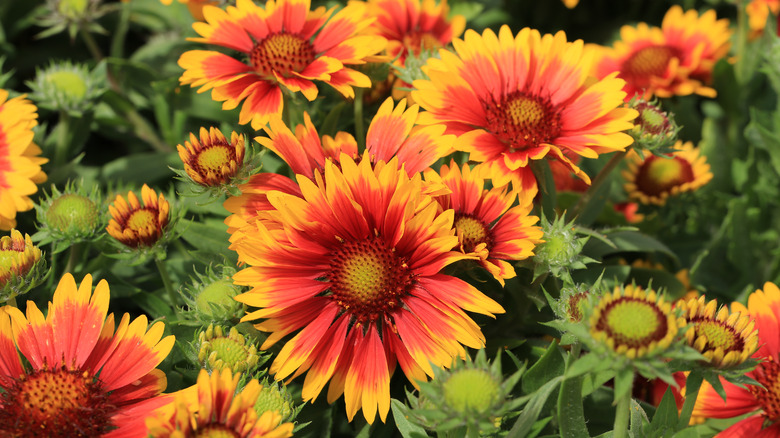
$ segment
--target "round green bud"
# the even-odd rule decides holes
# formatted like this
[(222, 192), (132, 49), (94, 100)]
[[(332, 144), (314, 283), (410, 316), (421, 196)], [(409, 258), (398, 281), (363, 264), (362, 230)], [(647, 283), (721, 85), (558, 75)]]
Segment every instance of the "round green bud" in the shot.
[(467, 368), (455, 371), (443, 384), (445, 402), (455, 411), (462, 414), (473, 413), (489, 413), (500, 400), (501, 389), (499, 384), (487, 370)]
[(53, 200), (46, 214), (46, 218), (49, 226), (60, 231), (65, 231), (71, 229), (86, 232), (93, 230), (97, 224), (99, 216), (98, 206), (90, 198), (77, 194), (64, 194)]

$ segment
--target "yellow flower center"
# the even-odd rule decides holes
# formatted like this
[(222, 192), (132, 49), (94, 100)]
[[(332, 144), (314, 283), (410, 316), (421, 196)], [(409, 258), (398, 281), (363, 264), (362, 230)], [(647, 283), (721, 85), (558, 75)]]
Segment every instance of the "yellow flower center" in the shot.
[(49, 226), (61, 231), (65, 231), (72, 227), (80, 231), (89, 231), (94, 227), (98, 217), (98, 208), (92, 200), (84, 196), (76, 194), (64, 194), (54, 200), (47, 211), (46, 218)]
[(194, 438), (238, 438), (242, 436), (238, 432), (231, 428), (225, 425), (221, 424), (210, 424), (196, 431), (192, 436)]
[(148, 208), (142, 208), (132, 212), (127, 221), (127, 227), (134, 231), (141, 231), (155, 228), (157, 224), (156, 217), (156, 211)]
[(772, 357), (764, 358), (765, 361), (759, 364), (753, 372), (748, 375), (764, 386), (763, 388), (753, 385), (747, 385), (748, 389), (762, 407), (765, 414), (772, 422), (780, 420), (780, 365)]
[(197, 157), (197, 162), (201, 169), (207, 173), (220, 174), (223, 167), (230, 167), (231, 161), (235, 159), (235, 153), (234, 149), (228, 147), (220, 144), (221, 145), (214, 145), (201, 151)]
[(46, 75), (46, 82), (54, 87), (60, 93), (73, 100), (81, 100), (85, 98), (87, 93), (87, 85), (81, 75), (73, 71), (62, 70), (60, 71), (52, 71)]
[(394, 250), (387, 247), (381, 237), (370, 239), (343, 243), (340, 248), (333, 252), (328, 277), (331, 283), (332, 298), (347, 311), (352, 313), (359, 322), (372, 321), (400, 306), (400, 298), (407, 294), (412, 284), (413, 275), (405, 260), (397, 256)]
[(715, 320), (709, 319), (701, 319), (699, 320), (693, 320), (695, 332), (695, 337), (704, 336), (707, 340), (704, 350), (720, 348), (725, 352), (733, 350), (741, 351), (743, 347), (743, 340), (735, 333), (733, 328)]
[(294, 77), (293, 72), (299, 73), (315, 60), (313, 45), (310, 42), (295, 34), (283, 33), (277, 33), (269, 36), (256, 44), (250, 55), (250, 61), (259, 74), (269, 79), (274, 79), (274, 72), (283, 77)]
[(455, 411), (462, 414), (467, 414), (471, 412), (482, 413), (489, 412), (499, 400), (500, 396), (500, 386), (489, 372), (481, 369), (461, 369), (454, 372), (443, 384), (445, 402)]
[(647, 157), (639, 169), (636, 178), (636, 184), (639, 191), (647, 195), (656, 196), (662, 193), (667, 193), (673, 188), (682, 184), (694, 181), (693, 169), (690, 163), (686, 160), (680, 157), (664, 158), (653, 155)]
[(655, 303), (641, 299), (630, 297), (621, 297), (609, 303), (602, 311), (595, 328), (606, 333), (608, 337), (614, 340), (616, 348), (622, 345), (632, 348), (638, 348), (649, 345), (652, 341), (658, 341), (664, 338), (668, 330), (665, 314)]
[(238, 341), (227, 337), (218, 337), (209, 341), (211, 353), (217, 353), (213, 361), (221, 360), (226, 367), (236, 371), (236, 365), (244, 363), (249, 355), (246, 346)]
[(560, 115), (548, 99), (544, 99), (519, 92), (515, 92), (505, 97), (502, 102), (483, 102), (488, 128), (509, 146), (509, 152), (537, 146), (540, 144), (550, 142), (560, 134)]
[(454, 222), (454, 226), (462, 244), (465, 253), (473, 252), (477, 245), (481, 243), (487, 243), (488, 251), (492, 245), (490, 230), (486, 227), (482, 221), (470, 215), (457, 214)]
[(46, 436), (51, 437), (99, 437), (111, 429), (110, 415), (117, 409), (107, 401), (108, 395), (100, 389), (88, 373), (75, 370), (68, 370), (63, 367), (52, 370), (43, 369), (22, 377), (11, 386), (6, 388), (2, 396), (3, 409), (0, 409), (0, 430), (3, 436), (28, 437)]
[(665, 73), (670, 60), (675, 57), (679, 56), (678, 50), (668, 46), (657, 45), (655, 46), (649, 46), (636, 51), (623, 62), (620, 75), (638, 88), (649, 86), (651, 77), (662, 77)]

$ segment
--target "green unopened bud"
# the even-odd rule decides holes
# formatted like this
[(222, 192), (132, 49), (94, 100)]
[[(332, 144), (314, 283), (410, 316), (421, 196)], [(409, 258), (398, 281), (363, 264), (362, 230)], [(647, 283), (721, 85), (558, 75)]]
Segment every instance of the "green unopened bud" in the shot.
[(552, 222), (548, 222), (545, 218), (542, 218), (542, 225), (544, 242), (537, 245), (534, 260), (536, 264), (534, 272), (535, 278), (546, 272), (550, 272), (557, 277), (563, 275), (568, 278), (568, 271), (574, 269), (583, 269), (586, 263), (593, 261), (582, 255), (582, 250), (588, 238), (579, 238), (574, 228), (573, 222), (567, 224), (561, 216)]
[(88, 4), (88, 0), (60, 0), (57, 6), (58, 12), (64, 16), (72, 19), (76, 19), (80, 18), (84, 16), (87, 10)]
[(280, 423), (292, 421), (297, 413), (293, 402), (293, 398), (285, 386), (280, 385), (278, 382), (269, 382), (266, 378), (262, 383), (263, 388), (255, 403), (254, 408), (259, 417), (263, 412), (270, 411), (275, 411), (280, 413), (281, 417)]
[(104, 65), (91, 71), (85, 64), (72, 63), (68, 61), (62, 62), (53, 62), (48, 66), (42, 69), (38, 69), (34, 80), (26, 83), (32, 90), (30, 97), (38, 106), (57, 111), (64, 111), (78, 116), (91, 108), (106, 89), (106, 77)]
[(236, 272), (234, 268), (227, 266), (220, 266), (218, 273), (210, 266), (204, 274), (196, 273), (196, 278), (193, 278), (192, 284), (184, 287), (182, 291), (182, 295), (189, 309), (185, 316), (189, 319), (194, 319), (205, 325), (210, 323), (229, 324), (235, 324), (243, 313), (243, 304), (235, 300), (236, 296), (241, 293), (242, 287), (233, 284), (231, 277)]
[(55, 186), (51, 186), (51, 193), (45, 195), (45, 200), (35, 207), (40, 226), (40, 245), (52, 242), (54, 254), (63, 250), (75, 244), (85, 241), (92, 241), (98, 239), (101, 235), (100, 231), (105, 225), (105, 219), (101, 216), (102, 200), (97, 185), (90, 191), (85, 190), (80, 184), (68, 183), (62, 193)]
[[(442, 384), (444, 392), (444, 400), (453, 410), (464, 415), (476, 413), (481, 414), (489, 412), (500, 398), (500, 379), (498, 380), (487, 371), (480, 369), (466, 369), (454, 371), (448, 379)], [(475, 388), (480, 388), (476, 392)]]
[(219, 371), (228, 368), (236, 372), (250, 372), (256, 368), (260, 359), (256, 346), (247, 342), (244, 336), (240, 334), (235, 327), (230, 328), (226, 336), (224, 327), (212, 325), (198, 335), (199, 343), (198, 360), (204, 368), (210, 371)]

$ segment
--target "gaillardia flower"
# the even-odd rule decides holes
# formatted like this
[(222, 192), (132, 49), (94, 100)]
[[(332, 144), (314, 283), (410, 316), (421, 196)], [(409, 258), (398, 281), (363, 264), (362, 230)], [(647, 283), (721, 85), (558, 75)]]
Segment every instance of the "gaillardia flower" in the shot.
[(519, 205), (512, 207), (519, 193), (508, 191), (506, 187), (500, 188), (484, 189), (484, 179), (477, 177), (471, 170), (468, 164), (464, 164), (462, 170), (452, 161), (450, 166), (442, 165), (439, 176), (432, 172), (426, 175), (441, 181), (452, 193), (436, 197), (443, 210), (453, 209), (454, 213), (454, 226), (458, 241), (457, 249), (468, 255), (477, 256), (481, 266), (503, 285), (505, 279), (513, 278), (516, 274), (509, 260), (522, 260), (532, 256), (535, 245), (540, 242), (543, 234), (542, 229), (535, 225), (538, 221), (538, 217), (529, 215), (533, 205), (533, 197), (521, 191)]
[(624, 287), (617, 286), (612, 293), (601, 296), (596, 302), (589, 318), (590, 333), (594, 341), (606, 346), (611, 351), (631, 359), (662, 351), (670, 346), (677, 337), (679, 331), (685, 324), (684, 320), (675, 316), (669, 304), (653, 290), (647, 291), (638, 286), (628, 285)]
[(163, 231), (169, 222), (169, 204), (161, 193), (158, 197), (155, 191), (145, 184), (142, 188), (142, 194), (143, 206), (139, 201), (136, 195), (131, 191), (127, 193), (127, 200), (120, 195), (116, 197), (113, 204), (108, 207), (112, 218), (109, 222), (107, 232), (118, 241), (131, 248), (149, 247), (158, 242), (163, 235)]
[(536, 182), (528, 161), (554, 158), (561, 161), (583, 180), (589, 182), (589, 178), (567, 157), (566, 152), (594, 159), (601, 153), (624, 150), (633, 141), (624, 131), (632, 128), (637, 111), (621, 107), (625, 98), (624, 81), (611, 76), (598, 81), (590, 80), (588, 58), (583, 56), (583, 42), (568, 43), (563, 32), (542, 36), (538, 31), (527, 28), (513, 36), (508, 26), (503, 26), (497, 35), (489, 28), (481, 35), (471, 30), (466, 31), (464, 40), (454, 39), (453, 44), (456, 53), (440, 50), (441, 59), (431, 58), (423, 69), (431, 80), (415, 80), (412, 96), (427, 112), (420, 114), (420, 124), (444, 123), (448, 132), (460, 136), (454, 147), (469, 153), (469, 160), (479, 163), (475, 170), (481, 177), (492, 178), (494, 186), (503, 186), (512, 181), (517, 189), (535, 190)]
[(770, 16), (770, 14), (777, 16), (780, 12), (780, 0), (752, 0), (746, 5), (745, 10), (748, 16), (748, 22), (750, 29), (750, 37), (755, 38), (761, 35), (766, 25), (767, 20)]
[(20, 294), (24, 294), (39, 283), (42, 279), (45, 262), (41, 262), (42, 253), (40, 249), (34, 245), (29, 235), (22, 235), (18, 230), (12, 229), (10, 236), (1, 236), (0, 241), (0, 303), (4, 303)]
[(663, 98), (679, 95), (697, 94), (713, 98), (717, 92), (708, 86), (715, 63), (729, 53), (731, 32), (727, 19), (718, 20), (715, 11), (711, 9), (699, 16), (696, 10), (684, 11), (676, 4), (665, 15), (661, 28), (648, 26), (645, 22), (634, 27), (626, 25), (621, 28), (621, 39), (610, 48), (602, 48), (596, 51), (600, 56), (593, 69), (596, 76), (602, 78), (617, 72), (619, 77), (626, 81), (625, 89), (628, 99), (638, 95), (648, 100), (652, 95)]
[(484, 334), (464, 310), (491, 315), (504, 312), (501, 306), (464, 281), (441, 272), (443, 268), (468, 256), (452, 250), (459, 244), (453, 230), (453, 210), (441, 213), (439, 204), (424, 192), (424, 183), (419, 173), (411, 177), (399, 167), (398, 160), (371, 162), (365, 153), (358, 164), (345, 154), (338, 162), (326, 161), (323, 172), (310, 179), (298, 174), (301, 196), (272, 191), (267, 194), (270, 209), (258, 213), (257, 219), (242, 230), (231, 246), (249, 266), (234, 276), (235, 283), (253, 287), (250, 291), (235, 298), (258, 310), (248, 312), (242, 320), (261, 320), (255, 327), (271, 333), (261, 348), (265, 349), (291, 334), (269, 369), (277, 380), (306, 374), (301, 397), (306, 401), (315, 399), (330, 380), (327, 398), (331, 403), (343, 394), (350, 421), (359, 409), (370, 423), (378, 413), (384, 422), (390, 407), (390, 376), (397, 363), (412, 383), (433, 374), (432, 366), (449, 366), (454, 356), (465, 356), (464, 345), (477, 349), (484, 345)]
[(236, 393), (241, 374), (233, 374), (230, 369), (225, 369), (220, 372), (214, 372), (210, 375), (206, 370), (201, 370), (195, 386), (178, 392), (173, 402), (157, 411), (156, 416), (149, 416), (146, 422), (150, 438), (236, 437), (247, 438), (283, 438), (292, 436), (294, 425), (290, 423), (280, 424), (281, 416), (278, 411), (266, 411), (259, 415), (254, 410), (254, 404), (263, 389), (257, 380), (253, 379), (240, 391)]
[(185, 141), (184, 145), (177, 145), (179, 156), (183, 163), (185, 171), (192, 181), (204, 187), (214, 187), (229, 183), (239, 172), (243, 163), (245, 151), (245, 143), (244, 136), (233, 131), (230, 141), (215, 126), (208, 129), (201, 127), (199, 133), (200, 139), (190, 132), (190, 141)]
[(8, 99), (9, 92), (0, 88), (0, 230), (9, 230), (16, 226), (16, 213), (33, 209), (33, 201), (28, 197), (38, 191), (36, 185), (46, 181), (46, 175), (41, 169), (41, 165), (49, 160), (39, 156), (43, 152), (33, 141), (33, 133), (32, 128), (37, 125), (36, 106), (22, 96)]
[[(419, 115), (419, 105), (411, 105), (408, 109), (404, 98), (396, 105), (389, 97), (380, 107), (370, 124), (366, 136), (367, 157), (372, 162), (383, 161), (388, 162), (394, 157), (399, 158), (394, 162), (404, 168), (410, 176), (425, 170), (439, 159), (454, 151), (452, 145), (455, 139), (453, 135), (443, 135), (445, 127), (441, 125), (416, 126)], [(288, 164), (294, 173), (313, 180), (315, 173), (323, 173), (326, 161), (338, 162), (340, 155), (344, 154), (355, 159), (359, 158), (357, 143), (352, 135), (345, 132), (339, 132), (333, 137), (326, 135), (320, 137), (308, 114), (304, 112), (304, 124), (296, 126), (294, 134), (277, 116), (271, 119), (269, 126), (264, 129), (269, 137), (256, 137), (256, 141), (274, 152)], [(267, 201), (267, 193), (272, 190), (280, 190), (286, 193), (300, 196), (300, 189), (295, 182), (284, 176), (273, 174), (258, 174), (251, 177), (247, 183), (238, 187), (243, 194), (228, 199), (224, 204), (225, 208), (233, 214), (225, 220), (231, 234), (255, 217), (258, 211), (270, 209), (270, 205)]]
[(0, 311), (0, 435), (13, 437), (28, 436), (35, 430), (40, 436), (63, 437), (89, 436), (112, 437), (146, 437), (144, 418), (171, 400), (159, 394), (166, 388), (166, 374), (154, 368), (170, 353), (174, 343), (173, 336), (162, 338), (164, 326), (160, 321), (147, 329), (147, 319), (143, 315), (130, 322), (129, 314), (124, 314), (116, 330), (113, 314), (106, 317), (109, 303), (109, 287), (104, 279), (92, 291), (92, 276), (87, 275), (78, 287), (71, 274), (65, 274), (58, 284), (46, 318), (33, 302), (28, 301), (26, 315), (16, 308), (7, 306)]
[(730, 418), (752, 413), (717, 435), (722, 438), (751, 437), (759, 438), (780, 436), (780, 338), (777, 334), (780, 330), (780, 290), (774, 283), (765, 283), (763, 288), (756, 291), (749, 296), (747, 307), (737, 303), (732, 303), (732, 311), (755, 318), (755, 325), (758, 330), (758, 351), (752, 356), (762, 361), (747, 376), (764, 386), (739, 386), (721, 379), (726, 395), (725, 403), (708, 382), (703, 384), (697, 399), (693, 415), (709, 418)]
[(402, 65), (408, 54), (419, 55), (425, 50), (436, 50), (449, 44), (453, 38), (459, 37), (465, 29), (465, 17), (458, 15), (449, 18), (449, 7), (446, 0), (442, 0), (437, 4), (436, 0), (369, 0), (367, 14), (377, 19), (366, 31), (381, 36), (387, 39), (386, 53)]
[(252, 0), (238, 0), (236, 5), (223, 10), (214, 6), (204, 6), (203, 11), (206, 22), (193, 23), (193, 27), (202, 37), (192, 41), (217, 45), (241, 53), (241, 60), (217, 51), (194, 50), (183, 53), (178, 62), (185, 71), (180, 79), (181, 83), (201, 87), (199, 93), (212, 89), (212, 99), (223, 102), (223, 109), (234, 109), (244, 100), (238, 123), (249, 124), (256, 130), (264, 126), (272, 115), (280, 115), (283, 107), (282, 87), (292, 92), (301, 92), (309, 101), (317, 97), (318, 89), (314, 81), (327, 83), (346, 97), (354, 97), (353, 86), (366, 88), (372, 86), (368, 76), (348, 67), (365, 63), (366, 58), (380, 52), (387, 42), (381, 37), (369, 35), (356, 36), (372, 21), (364, 18), (365, 4), (353, 1), (334, 15), (334, 8), (327, 11), (323, 7), (310, 11), (310, 0), (268, 0), (264, 8), (255, 5)]
[(664, 205), (668, 197), (696, 190), (708, 183), (713, 177), (705, 157), (700, 155), (698, 148), (694, 148), (691, 142), (678, 141), (674, 147), (674, 152), (669, 156), (660, 156), (649, 153), (644, 159), (634, 152), (628, 161), (628, 168), (621, 173), (626, 181), (624, 188), (630, 198), (646, 204)]
[(758, 334), (755, 328), (755, 323), (747, 314), (735, 311), (730, 313), (727, 307), (721, 307), (718, 311), (716, 299), (705, 303), (705, 297), (701, 296), (687, 301), (681, 301), (678, 305), (684, 312), (684, 317), (690, 326), (685, 333), (688, 344), (698, 351), (703, 354), (709, 364), (715, 367), (729, 367), (743, 363), (758, 350)]

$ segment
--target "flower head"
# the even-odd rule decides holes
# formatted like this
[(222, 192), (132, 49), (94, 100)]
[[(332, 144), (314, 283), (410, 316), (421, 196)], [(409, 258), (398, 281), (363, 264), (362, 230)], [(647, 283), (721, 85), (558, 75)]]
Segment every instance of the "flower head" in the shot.
[(601, 153), (624, 150), (633, 140), (622, 131), (633, 128), (632, 120), (638, 115), (635, 110), (620, 107), (626, 94), (622, 91), (624, 81), (611, 76), (595, 82), (590, 79), (588, 58), (583, 55), (583, 41), (567, 42), (564, 32), (542, 36), (538, 31), (527, 28), (513, 36), (508, 26), (503, 26), (497, 35), (489, 28), (481, 35), (471, 30), (466, 31), (464, 40), (453, 40), (455, 54), (441, 49), (441, 59), (430, 58), (424, 70), (431, 79), (415, 81), (412, 97), (428, 112), (421, 114), (421, 123), (444, 123), (448, 132), (460, 136), (454, 147), (469, 153), (469, 160), (479, 163), (475, 170), (481, 177), (492, 178), (494, 186), (503, 186), (512, 181), (517, 189), (536, 190), (536, 181), (529, 166), (530, 161), (552, 157), (559, 160), (588, 183), (590, 178), (568, 159), (567, 153), (595, 159)]
[(243, 304), (236, 301), (234, 297), (241, 293), (242, 288), (233, 284), (231, 277), (237, 271), (231, 266), (220, 266), (217, 271), (210, 265), (204, 274), (196, 271), (191, 284), (182, 287), (182, 296), (188, 307), (188, 314), (205, 325), (213, 322), (224, 323), (237, 323), (243, 313)]
[(612, 293), (601, 296), (595, 304), (589, 318), (590, 334), (594, 340), (615, 353), (631, 359), (660, 352), (669, 347), (677, 337), (679, 330), (686, 324), (683, 320), (675, 316), (669, 303), (665, 302), (664, 298), (652, 290), (648, 291), (633, 285), (622, 287), (616, 287)]
[(737, 385), (721, 379), (726, 396), (724, 401), (711, 385), (704, 383), (701, 389), (692, 415), (710, 418), (730, 418), (753, 413), (737, 422), (722, 432), (720, 436), (776, 437), (780, 432), (780, 356), (780, 339), (777, 335), (780, 330), (780, 290), (775, 284), (767, 282), (762, 289), (757, 290), (749, 296), (747, 307), (735, 302), (731, 307), (732, 312), (737, 312), (741, 315), (748, 315), (755, 320), (755, 326), (758, 330), (758, 342), (759, 348), (753, 357), (761, 360), (754, 370), (746, 375), (764, 386), (744, 385)]
[(737, 312), (729, 312), (728, 308), (724, 307), (717, 309), (717, 300), (712, 300), (705, 303), (705, 296), (694, 298), (687, 301), (682, 301), (679, 305), (683, 312), (686, 320), (690, 326), (686, 332), (687, 343), (703, 354), (709, 364), (715, 367), (729, 367), (741, 364), (753, 355), (758, 350), (758, 335), (755, 329), (755, 324), (748, 315)]
[(630, 132), (635, 141), (634, 144), (634, 149), (651, 151), (657, 154), (662, 154), (671, 152), (674, 144), (677, 140), (677, 135), (680, 128), (676, 124), (672, 115), (661, 110), (660, 106), (656, 103), (634, 98), (629, 101), (629, 106), (637, 110), (639, 115), (635, 121), (635, 126)]
[(186, 70), (180, 78), (181, 83), (200, 87), (200, 92), (212, 89), (212, 99), (223, 102), (223, 109), (234, 109), (244, 100), (239, 117), (239, 124), (251, 123), (252, 128), (259, 129), (264, 126), (272, 115), (280, 115), (282, 111), (282, 88), (294, 92), (300, 92), (310, 101), (318, 95), (317, 81), (327, 83), (346, 97), (354, 97), (353, 87), (371, 87), (371, 81), (367, 76), (349, 67), (365, 63), (366, 58), (381, 51), (385, 45), (384, 38), (368, 35), (357, 36), (370, 22), (364, 15), (365, 4), (353, 1), (334, 15), (334, 9), (326, 10), (323, 6), (312, 11), (308, 0), (268, 0), (264, 8), (254, 4), (252, 0), (238, 0), (236, 5), (223, 10), (214, 6), (204, 6), (203, 11), (205, 22), (193, 23), (193, 27), (202, 37), (192, 41), (220, 46), (240, 53), (245, 62), (221, 52), (206, 50), (192, 50), (183, 54), (177, 63)]
[(52, 243), (54, 254), (68, 248), (72, 245), (83, 241), (94, 240), (100, 237), (105, 225), (102, 212), (104, 206), (99, 187), (93, 186), (92, 191), (87, 191), (80, 183), (68, 183), (62, 193), (53, 184), (49, 194), (35, 207), (39, 225), (40, 240), (41, 244)]
[(440, 368), (434, 369), (435, 377), (429, 382), (419, 382), (420, 387), (419, 396), (408, 395), (411, 406), (408, 417), (413, 421), (439, 433), (459, 427), (465, 426), (475, 432), (479, 431), (479, 436), (488, 436), (495, 432), (503, 417), (512, 407), (510, 393), (519, 379), (521, 373), (517, 372), (505, 379), (502, 373), (500, 356), (491, 362), (486, 359), (485, 349), (481, 349), (473, 361), (468, 355), (465, 360), (456, 359), (449, 370)]
[(503, 284), (505, 279), (513, 278), (516, 274), (509, 260), (522, 260), (532, 256), (535, 245), (541, 242), (543, 231), (536, 224), (538, 217), (529, 215), (533, 205), (532, 198), (521, 193), (519, 205), (513, 206), (518, 197), (518, 193), (508, 191), (506, 187), (502, 188), (484, 189), (484, 179), (475, 176), (466, 163), (461, 169), (453, 162), (448, 166), (443, 164), (440, 170), (440, 176), (433, 173), (426, 174), (440, 180), (452, 193), (436, 197), (443, 210), (454, 210), (454, 226), (458, 241), (458, 249), (468, 255), (477, 256), (480, 264), (484, 268), (498, 281)]
[(107, 5), (103, 4), (102, 0), (46, 0), (46, 8), (48, 13), (37, 21), (37, 25), (49, 28), (39, 34), (38, 38), (50, 36), (61, 32), (66, 29), (71, 39), (75, 37), (80, 28), (90, 32), (107, 32), (97, 22), (98, 19), (115, 8), (115, 5)]
[(463, 310), (491, 315), (503, 312), (502, 307), (463, 280), (441, 273), (444, 267), (468, 256), (452, 250), (459, 242), (453, 231), (453, 211), (440, 212), (439, 204), (425, 194), (421, 175), (410, 176), (399, 168), (398, 160), (371, 162), (365, 153), (358, 163), (345, 154), (336, 162), (326, 160), (323, 172), (310, 179), (298, 174), (301, 196), (272, 191), (267, 193), (268, 209), (258, 213), (257, 219), (232, 236), (232, 247), (249, 266), (234, 276), (235, 283), (253, 288), (236, 299), (258, 309), (245, 315), (244, 320), (255, 321), (257, 329), (271, 333), (261, 348), (266, 349), (291, 333), (269, 370), (278, 380), (307, 373), (302, 392), (304, 401), (315, 399), (330, 380), (327, 398), (331, 403), (344, 394), (349, 420), (362, 408), (364, 417), (371, 423), (377, 414), (385, 421), (390, 405), (390, 376), (397, 363), (412, 383), (434, 373), (431, 366), (449, 366), (453, 357), (465, 355), (464, 345), (480, 349), (485, 339), (479, 328)]
[(112, 218), (109, 222), (107, 229), (108, 233), (118, 241), (127, 246), (134, 249), (154, 246), (163, 236), (163, 232), (169, 222), (169, 204), (161, 193), (158, 197), (155, 191), (145, 184), (142, 188), (142, 194), (143, 206), (139, 201), (136, 195), (131, 191), (127, 193), (127, 199), (118, 194), (113, 204), (108, 207)]
[(761, 35), (765, 27), (770, 14), (776, 16), (780, 13), (780, 0), (752, 0), (746, 5), (745, 10), (748, 16), (748, 24), (750, 28), (750, 38), (756, 38)]
[(651, 154), (642, 159), (638, 154), (633, 154), (628, 163), (628, 169), (621, 173), (626, 181), (624, 187), (630, 198), (646, 204), (664, 205), (668, 198), (679, 194), (696, 190), (708, 183), (713, 177), (705, 158), (691, 142), (678, 141), (673, 148), (673, 153), (665, 156), (660, 156)]
[(227, 368), (239, 372), (251, 372), (257, 367), (260, 360), (256, 346), (251, 342), (247, 342), (244, 336), (240, 334), (235, 327), (231, 327), (227, 334), (225, 328), (210, 324), (205, 331), (201, 331), (198, 335), (199, 344), (198, 360), (207, 371), (220, 371)]
[(234, 375), (229, 368), (219, 372), (210, 373), (201, 369), (195, 386), (178, 392), (173, 402), (157, 411), (156, 416), (147, 418), (146, 423), (150, 438), (168, 438), (204, 436), (209, 437), (239, 436), (243, 438), (283, 438), (292, 436), (293, 423), (280, 424), (281, 416), (278, 411), (266, 411), (258, 415), (252, 407), (263, 389), (257, 380), (252, 380), (240, 391), (236, 392), (240, 377), (240, 372)]
[(208, 130), (202, 127), (199, 133), (200, 139), (190, 132), (190, 141), (185, 141), (184, 145), (177, 145), (179, 156), (183, 163), (185, 171), (191, 180), (204, 187), (214, 187), (228, 184), (238, 176), (244, 162), (245, 146), (244, 136), (233, 131), (229, 142), (217, 127), (212, 127)]
[(25, 293), (40, 283), (45, 273), (45, 262), (41, 260), (42, 254), (40, 249), (34, 245), (29, 235), (22, 235), (18, 230), (12, 229), (10, 236), (0, 236), (0, 303), (4, 303), (17, 296)]
[(28, 302), (26, 315), (16, 308), (6, 306), (0, 310), (0, 431), (3, 436), (27, 436), (32, 429), (44, 436), (64, 436), (145, 437), (144, 418), (154, 410), (168, 402), (168, 396), (160, 396), (166, 385), (165, 374), (154, 368), (167, 356), (174, 344), (173, 336), (162, 338), (164, 326), (160, 321), (147, 329), (147, 319), (142, 315), (131, 322), (128, 313), (123, 316), (116, 331), (113, 314), (106, 317), (109, 301), (109, 286), (103, 279), (92, 291), (92, 277), (88, 274), (78, 286), (71, 274), (66, 274), (59, 282), (46, 316), (32, 302)]
[(595, 75), (601, 79), (618, 71), (618, 76), (626, 81), (625, 90), (629, 99), (637, 95), (646, 99), (655, 96), (664, 98), (676, 95), (688, 95), (694, 93), (713, 98), (717, 92), (708, 86), (715, 63), (729, 53), (731, 32), (727, 19), (718, 20), (715, 11), (711, 9), (699, 16), (696, 10), (684, 11), (676, 4), (665, 15), (661, 28), (651, 27), (641, 22), (635, 27), (624, 25), (620, 31), (621, 39), (611, 47), (598, 50), (599, 58), (594, 67)]
[(78, 115), (89, 109), (106, 89), (105, 84), (105, 71), (96, 69), (92, 71), (84, 64), (78, 64), (67, 61), (62, 62), (53, 62), (45, 68), (37, 70), (34, 80), (26, 84), (34, 91), (29, 97), (38, 103), (39, 107), (68, 112)]
[(5, 90), (0, 89), (0, 230), (9, 230), (16, 226), (16, 213), (33, 209), (33, 201), (28, 197), (38, 191), (36, 185), (46, 181), (46, 175), (41, 169), (41, 165), (49, 160), (39, 156), (43, 152), (33, 141), (33, 129), (37, 124), (36, 106), (22, 96), (8, 99), (9, 93)]
[(461, 15), (449, 16), (449, 7), (446, 0), (440, 0), (437, 5), (436, 0), (368, 0), (367, 15), (376, 17), (376, 21), (367, 28), (367, 32), (381, 36), (387, 39), (386, 52), (402, 66), (408, 54), (419, 56), (425, 50), (436, 50), (449, 44), (453, 38), (459, 37), (465, 29), (465, 18)]

